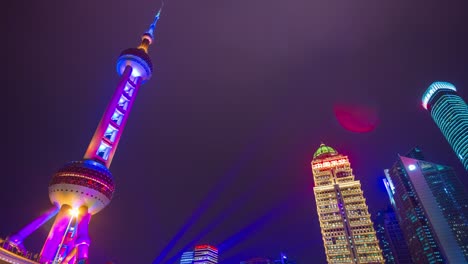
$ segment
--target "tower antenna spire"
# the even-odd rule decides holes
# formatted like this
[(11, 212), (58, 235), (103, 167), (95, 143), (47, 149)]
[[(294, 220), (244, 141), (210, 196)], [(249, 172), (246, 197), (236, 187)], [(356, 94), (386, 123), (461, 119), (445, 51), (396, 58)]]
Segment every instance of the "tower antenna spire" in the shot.
[(153, 21), (150, 25), (147, 31), (143, 34), (141, 42), (138, 48), (141, 49), (143, 49), (147, 54), (149, 45), (153, 42), (154, 38), (154, 32), (156, 28), (157, 23), (160, 17), (160, 15), (164, 6), (164, 1), (162, 1), (161, 6), (155, 16)]

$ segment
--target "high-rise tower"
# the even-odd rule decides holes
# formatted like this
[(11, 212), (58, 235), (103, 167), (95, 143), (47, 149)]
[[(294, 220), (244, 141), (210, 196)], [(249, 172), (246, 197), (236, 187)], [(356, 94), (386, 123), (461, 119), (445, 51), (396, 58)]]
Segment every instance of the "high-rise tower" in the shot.
[(392, 202), (412, 259), (414, 263), (468, 263), (468, 196), (462, 184), (451, 167), (441, 165), (400, 155), (390, 170), (385, 170), (388, 193)]
[(180, 264), (193, 264), (194, 256), (194, 251), (187, 251), (183, 253), (181, 257)]
[(376, 231), (380, 244), (386, 264), (407, 264), (412, 263), (408, 247), (403, 236), (402, 231), (395, 213), (392, 207), (390, 207), (386, 210), (382, 210), (378, 212), (374, 220), (375, 227)]
[(422, 98), (423, 107), (429, 111), (433, 119), (451, 146), (462, 163), (466, 170), (468, 170), (468, 107), (464, 100), (459, 96), (457, 95), (455, 86), (453, 84), (446, 82), (434, 82), (427, 89)]
[(321, 230), (323, 240), (328, 263), (384, 263), (381, 250), (376, 235), (361, 187), (360, 182), (355, 179), (347, 156), (341, 155), (334, 149), (322, 143), (315, 153), (311, 164), (315, 184), (314, 191)]
[(199, 245), (195, 246), (194, 253), (194, 259), (193, 264), (217, 264), (218, 262), (218, 249), (215, 247), (210, 245), (204, 244), (206, 245)]
[(115, 185), (113, 177), (109, 170), (113, 158), (137, 94), (141, 85), (150, 79), (152, 72), (152, 63), (148, 53), (148, 48), (154, 40), (154, 32), (161, 13), (161, 8), (156, 15), (148, 30), (142, 36), (140, 44), (137, 48), (130, 48), (123, 51), (117, 61), (117, 73), (121, 76), (116, 89), (101, 119), (82, 160), (70, 162), (54, 174), (49, 185), (49, 197), (54, 206), (48, 211), (18, 232), (10, 236), (4, 244), (4, 248), (15, 250), (21, 255), (25, 250), (23, 246), (23, 240), (52, 217), (56, 216), (55, 220), (41, 251), (39, 263), (87, 263), (90, 240), (88, 233), (88, 225), (92, 216), (100, 211), (110, 203), (115, 189)]

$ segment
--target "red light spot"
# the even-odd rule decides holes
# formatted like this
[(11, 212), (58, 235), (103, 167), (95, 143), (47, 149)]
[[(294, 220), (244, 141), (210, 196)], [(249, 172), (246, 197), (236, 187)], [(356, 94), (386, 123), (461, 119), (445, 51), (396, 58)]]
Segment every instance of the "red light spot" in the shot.
[(361, 105), (341, 104), (334, 104), (334, 110), (335, 116), (340, 125), (346, 130), (358, 133), (365, 133), (373, 131), (376, 127), (378, 123), (378, 118), (377, 109), (370, 107)]

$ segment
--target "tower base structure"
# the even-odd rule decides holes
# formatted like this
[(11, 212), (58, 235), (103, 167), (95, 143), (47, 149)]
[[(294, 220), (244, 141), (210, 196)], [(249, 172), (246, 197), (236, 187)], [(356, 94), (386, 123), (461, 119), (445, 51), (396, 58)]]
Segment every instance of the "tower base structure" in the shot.
[[(10, 236), (1, 243), (0, 261), (8, 263), (39, 263), (43, 264), (62, 263), (74, 264), (88, 262), (88, 249), (91, 242), (88, 232), (88, 226), (92, 215), (98, 212), (108, 205), (114, 192), (114, 180), (108, 168), (101, 163), (93, 160), (83, 160), (69, 163), (55, 173), (49, 186), (49, 195), (51, 202), (55, 205), (16, 233)], [(39, 254), (34, 254), (27, 251), (23, 245), (23, 241), (27, 237), (55, 216), (54, 221), (42, 249)]]

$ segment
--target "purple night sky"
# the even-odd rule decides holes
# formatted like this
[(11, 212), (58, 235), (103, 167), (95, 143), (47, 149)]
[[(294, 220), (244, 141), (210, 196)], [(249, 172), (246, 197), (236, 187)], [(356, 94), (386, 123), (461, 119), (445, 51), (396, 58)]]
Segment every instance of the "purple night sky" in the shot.
[[(468, 21), (466, 1), (402, 1), (218, 0), (167, 0), (149, 53), (155, 68), (153, 78), (142, 86), (110, 169), (116, 180), (117, 190), (110, 205), (92, 218), (89, 231), (91, 236), (90, 263), (143, 263), (173, 263), (180, 251), (194, 243), (209, 243), (220, 247), (222, 264), (238, 264), (241, 260), (257, 256), (278, 257), (281, 250), (302, 264), (325, 263), (325, 256), (315, 206), (310, 162), (321, 141), (349, 156), (356, 178), (360, 180), (372, 214), (387, 207), (388, 201), (382, 182), (383, 169), (390, 167), (397, 157), (417, 145), (423, 149), (428, 160), (455, 167), (464, 184), (468, 186), (467, 173), (421, 103), (422, 93), (435, 80), (452, 82), (468, 102)], [(52, 174), (67, 162), (81, 159), (118, 81), (114, 63), (122, 50), (136, 46), (160, 5), (160, 1), (82, 0), (78, 1), (9, 1), (5, 7), (6, 19), (2, 28), (2, 110), (1, 203), (0, 237), (4, 237), (30, 222), (50, 207), (47, 189)], [(38, 253), (50, 227), (50, 222), (25, 241), (26, 247)], [(350, 108), (366, 118), (345, 124), (335, 118)], [(346, 128), (368, 133), (349, 132)]]

